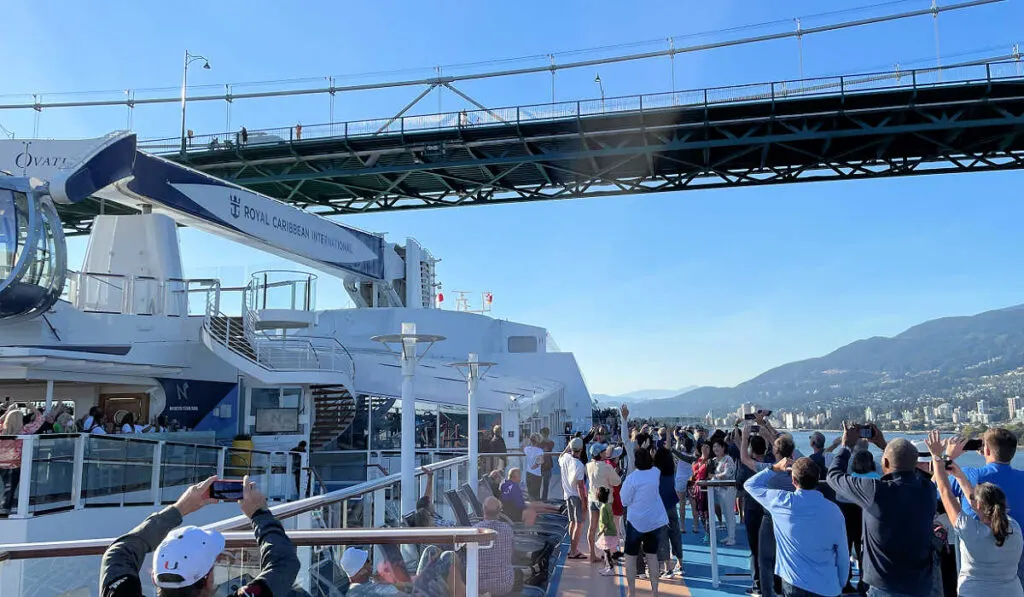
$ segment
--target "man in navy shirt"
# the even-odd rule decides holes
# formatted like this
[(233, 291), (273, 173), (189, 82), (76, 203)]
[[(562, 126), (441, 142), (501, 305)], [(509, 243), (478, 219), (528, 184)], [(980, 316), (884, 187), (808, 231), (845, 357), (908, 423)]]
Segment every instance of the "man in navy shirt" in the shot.
[[(963, 467), (963, 472), (975, 488), (982, 483), (992, 483), (1001, 488), (1006, 496), (1009, 515), (1024, 527), (1024, 471), (1013, 469), (1010, 464), (1017, 450), (1017, 438), (1012, 432), (1001, 428), (992, 428), (984, 433), (982, 451), (987, 464), (983, 467), (977, 468)], [(952, 491), (960, 500), (962, 509), (965, 515), (977, 518), (968, 498), (963, 492), (956, 480), (951, 478)], [(956, 449), (957, 443), (953, 442), (947, 444), (947, 458), (956, 459), (962, 454), (962, 450)], [(1018, 564), (1018, 576), (1024, 584), (1024, 556)]]
[(871, 440), (883, 449), (882, 468), (884, 475), (881, 479), (851, 477), (847, 472), (852, 448), (859, 440), (859, 426), (848, 427), (844, 424), (843, 447), (836, 455), (828, 471), (827, 480), (839, 498), (860, 506), (863, 512), (865, 554), (863, 576), (872, 597), (928, 597), (932, 594), (933, 564), (932, 543), (934, 518), (937, 502), (936, 490), (930, 481), (917, 474), (918, 450), (910, 441), (901, 438), (887, 443), (879, 430)]

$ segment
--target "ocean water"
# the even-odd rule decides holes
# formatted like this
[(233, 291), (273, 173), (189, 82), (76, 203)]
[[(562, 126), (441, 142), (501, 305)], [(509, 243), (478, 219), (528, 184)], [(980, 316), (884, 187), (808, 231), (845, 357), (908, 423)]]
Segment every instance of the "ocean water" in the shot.
[[(795, 442), (798, 449), (805, 454), (810, 454), (810, 437), (813, 431), (798, 431), (792, 433)], [(980, 467), (985, 465), (984, 457), (975, 452), (967, 452), (957, 462), (962, 467)], [(923, 442), (926, 438), (927, 433), (903, 433), (892, 432), (884, 434), (887, 440), (902, 437), (915, 442)], [(1024, 469), (1024, 446), (1020, 446), (1011, 464), (1015, 468)], [(842, 433), (835, 431), (822, 431), (826, 439), (826, 448)], [(881, 451), (872, 443), (870, 448), (876, 459), (876, 463), (880, 463)], [(948, 434), (944, 434), (944, 438), (950, 437)]]

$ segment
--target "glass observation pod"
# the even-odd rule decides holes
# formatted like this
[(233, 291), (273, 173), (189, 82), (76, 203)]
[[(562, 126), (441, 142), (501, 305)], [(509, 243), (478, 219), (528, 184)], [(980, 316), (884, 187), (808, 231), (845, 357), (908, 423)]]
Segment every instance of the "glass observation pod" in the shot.
[(47, 311), (60, 297), (66, 278), (66, 244), (61, 223), (47, 186), (37, 179), (18, 177), (0, 176), (0, 321), (18, 318), (29, 318)]

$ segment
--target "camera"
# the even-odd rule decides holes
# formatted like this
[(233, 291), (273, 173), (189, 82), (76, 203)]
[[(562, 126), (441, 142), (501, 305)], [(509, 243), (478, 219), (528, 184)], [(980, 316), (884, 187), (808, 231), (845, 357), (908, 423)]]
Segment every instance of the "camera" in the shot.
[(873, 427), (866, 425), (861, 425), (859, 428), (859, 434), (861, 438), (866, 439), (872, 439), (874, 436), (874, 431)]

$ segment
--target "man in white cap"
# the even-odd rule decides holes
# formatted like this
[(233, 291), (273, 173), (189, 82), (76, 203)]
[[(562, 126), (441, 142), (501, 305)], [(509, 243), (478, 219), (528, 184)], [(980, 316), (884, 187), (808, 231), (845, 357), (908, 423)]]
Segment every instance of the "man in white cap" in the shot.
[[(101, 597), (143, 597), (139, 573), (146, 555), (153, 550), (152, 578), (157, 590), (157, 597), (212, 597), (217, 589), (214, 583), (214, 568), (225, 546), (225, 539), (219, 532), (206, 530), (193, 526), (179, 527), (184, 517), (217, 500), (210, 497), (210, 488), (218, 478), (212, 477), (187, 489), (174, 505), (150, 516), (140, 525), (114, 542), (103, 556), (100, 574)], [(242, 485), (241, 510), (251, 521), (259, 546), (261, 557), (261, 571), (255, 579), (234, 594), (239, 597), (285, 597), (291, 589), (300, 567), (295, 548), (280, 523), (267, 508), (266, 499), (246, 476)]]
[(369, 559), (369, 553), (365, 550), (353, 547), (350, 547), (345, 549), (341, 558), (340, 564), (350, 581), (350, 591), (359, 585), (369, 582), (372, 574), (372, 566)]
[(567, 504), (567, 511), (571, 541), (571, 545), (569, 559), (584, 559), (587, 557), (579, 551), (579, 544), (583, 528), (583, 504), (586, 500), (585, 469), (580, 457), (583, 447), (583, 439), (574, 437), (560, 456), (558, 461), (560, 469), (563, 494)]

